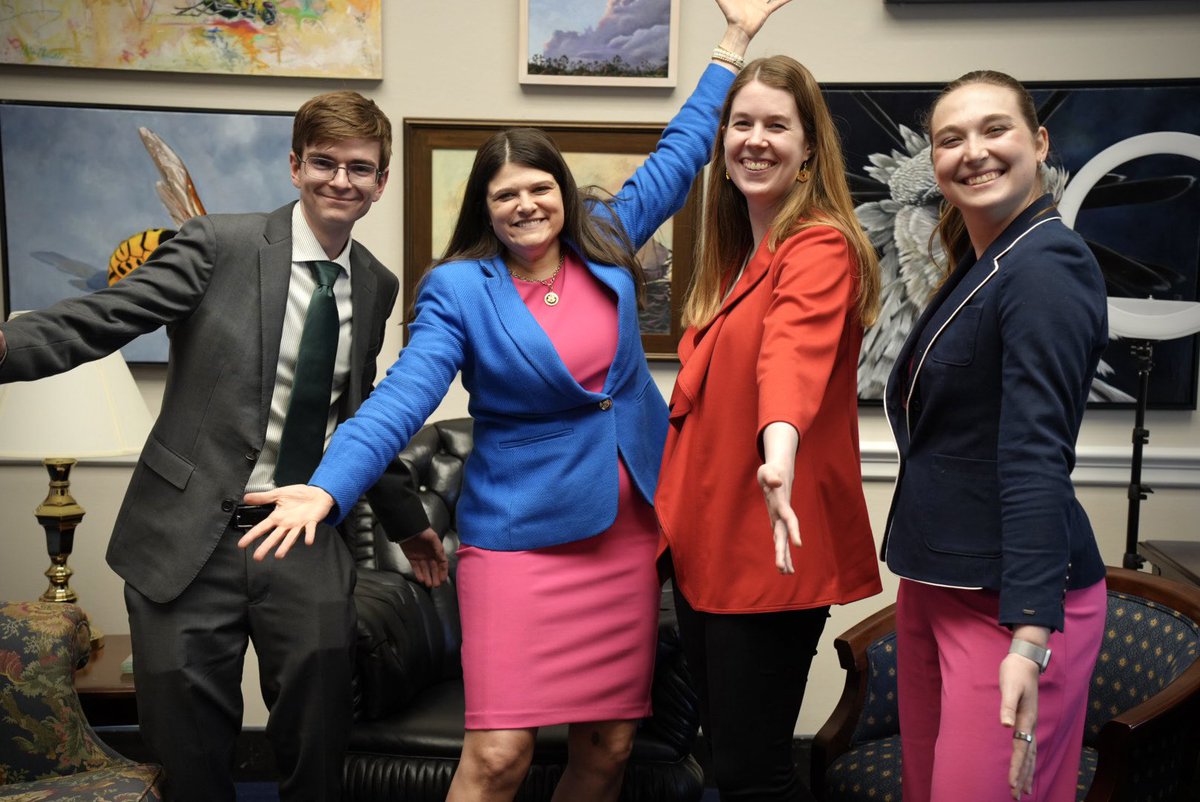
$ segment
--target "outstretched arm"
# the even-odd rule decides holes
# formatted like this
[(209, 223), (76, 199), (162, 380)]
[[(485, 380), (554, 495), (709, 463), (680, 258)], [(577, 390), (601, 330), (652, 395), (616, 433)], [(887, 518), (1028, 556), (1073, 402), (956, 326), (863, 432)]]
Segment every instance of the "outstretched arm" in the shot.
[(326, 520), (335, 505), (332, 496), (322, 488), (310, 485), (291, 485), (271, 490), (245, 494), (244, 503), (251, 505), (263, 505), (274, 504), (275, 508), (268, 517), (257, 524), (238, 540), (239, 548), (247, 548), (261, 537), (262, 541), (254, 551), (254, 559), (262, 561), (274, 547), (276, 558), (284, 558), (302, 534), (307, 545), (314, 544), (317, 524)]
[(797, 517), (791, 505), (796, 452), (799, 444), (799, 434), (793, 425), (778, 420), (767, 425), (762, 432), (763, 463), (758, 470), (757, 477), (767, 508), (774, 541), (776, 567), (782, 575), (794, 573), (789, 544), (799, 547), (801, 542)]

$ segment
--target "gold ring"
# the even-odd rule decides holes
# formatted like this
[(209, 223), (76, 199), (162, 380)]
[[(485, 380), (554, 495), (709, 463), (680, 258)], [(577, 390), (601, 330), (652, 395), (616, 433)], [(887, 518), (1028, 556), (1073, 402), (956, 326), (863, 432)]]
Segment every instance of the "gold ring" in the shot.
[(1021, 731), (1014, 731), (1013, 736), (1013, 740), (1021, 740), (1027, 743), (1032, 743), (1034, 739), (1033, 734)]

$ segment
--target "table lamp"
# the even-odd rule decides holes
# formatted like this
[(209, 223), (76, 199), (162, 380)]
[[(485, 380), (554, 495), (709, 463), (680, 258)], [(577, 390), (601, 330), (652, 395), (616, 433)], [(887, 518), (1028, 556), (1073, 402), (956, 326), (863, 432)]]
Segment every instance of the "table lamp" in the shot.
[[(123, 358), (118, 352), (66, 372), (39, 380), (0, 385), (0, 459), (40, 459), (49, 471), (49, 493), (34, 514), (44, 529), (51, 565), (45, 572), (50, 584), (40, 600), (58, 602), (75, 602), (78, 598), (68, 581), (73, 572), (66, 562), (72, 551), (75, 529), (86, 513), (69, 492), (70, 471), (78, 459), (138, 454), (151, 428), (152, 418)], [(93, 646), (103, 646), (102, 636), (93, 627)]]

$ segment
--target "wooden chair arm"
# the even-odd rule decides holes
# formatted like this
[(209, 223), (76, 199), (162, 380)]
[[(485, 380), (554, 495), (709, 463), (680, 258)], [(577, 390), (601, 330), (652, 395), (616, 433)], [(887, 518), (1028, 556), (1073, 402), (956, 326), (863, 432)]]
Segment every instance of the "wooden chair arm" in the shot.
[(865, 619), (835, 639), (834, 643), (841, 667), (846, 671), (846, 679), (840, 699), (830, 717), (814, 737), (811, 755), (810, 786), (819, 799), (823, 797), (825, 773), (831, 763), (850, 748), (850, 741), (865, 704), (868, 680), (867, 650), (870, 645), (895, 629), (895, 604), (891, 604)]

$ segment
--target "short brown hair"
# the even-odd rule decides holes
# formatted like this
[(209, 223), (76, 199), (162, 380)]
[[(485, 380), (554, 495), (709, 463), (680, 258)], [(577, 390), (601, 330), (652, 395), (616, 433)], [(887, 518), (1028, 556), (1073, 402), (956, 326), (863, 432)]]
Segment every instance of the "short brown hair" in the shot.
[(310, 145), (329, 144), (352, 139), (378, 140), (380, 147), (380, 170), (386, 170), (390, 161), (392, 136), (390, 120), (373, 101), (354, 91), (340, 90), (315, 96), (303, 104), (294, 116), (292, 149), (298, 159), (303, 158), (305, 147)]

